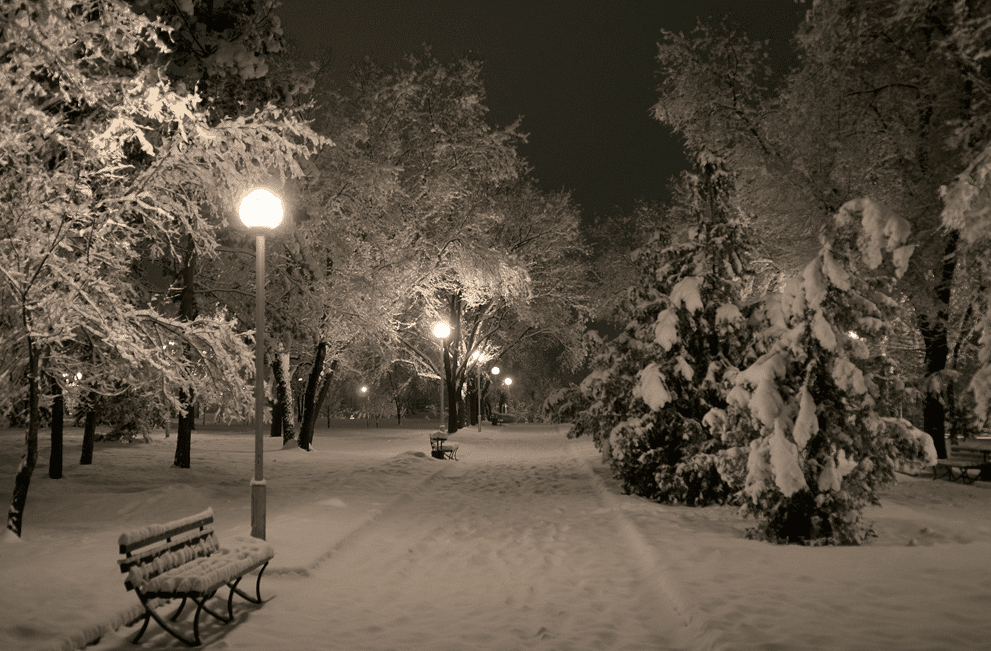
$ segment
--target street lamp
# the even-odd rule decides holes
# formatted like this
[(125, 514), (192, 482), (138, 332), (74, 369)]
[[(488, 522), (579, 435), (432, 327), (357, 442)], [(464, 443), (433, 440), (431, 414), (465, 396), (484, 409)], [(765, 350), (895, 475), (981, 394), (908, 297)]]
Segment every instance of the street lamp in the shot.
[(265, 300), (265, 232), (279, 225), (284, 217), (281, 200), (266, 189), (256, 189), (242, 199), (239, 209), (240, 220), (256, 234), (256, 304), (255, 317), (256, 323), (255, 346), (255, 453), (254, 474), (251, 484), (251, 536), (264, 540), (266, 536), (266, 486), (263, 476), (263, 457), (264, 441), (263, 424), (264, 402)]
[[(497, 366), (493, 366), (490, 371), (494, 377), (493, 382), (493, 393), (494, 391), (495, 380), (497, 380), (501, 369)], [(498, 412), (498, 402), (496, 406), (496, 411), (491, 413), (490, 415), (493, 419), (493, 423), (495, 423), (495, 418), (494, 414)]]
[(446, 387), (446, 370), (444, 367), (444, 346), (446, 338), (450, 335), (451, 330), (448, 324), (444, 322), (437, 322), (433, 328), (433, 334), (440, 340), (441, 352), (441, 358), (440, 371), (442, 376), (442, 380), (440, 384), (440, 428), (442, 432), (445, 429), (444, 424), (444, 395)]
[[(511, 377), (506, 377), (503, 382), (504, 385), (507, 389), (512, 385), (513, 381)], [(508, 408), (508, 393), (504, 395), (507, 397), (503, 403), (503, 413), (505, 414)]]
[(476, 350), (472, 355), (471, 359), (476, 363), (476, 384), (477, 406), (477, 422), (478, 432), (482, 432), (481, 389), (480, 379), (481, 373), (481, 368), (483, 360), (483, 356), (481, 350)]
[(360, 389), (360, 393), (367, 398), (366, 415), (366, 428), (370, 427), (369, 423), (370, 401), (370, 395), (368, 392), (368, 387), (363, 385)]

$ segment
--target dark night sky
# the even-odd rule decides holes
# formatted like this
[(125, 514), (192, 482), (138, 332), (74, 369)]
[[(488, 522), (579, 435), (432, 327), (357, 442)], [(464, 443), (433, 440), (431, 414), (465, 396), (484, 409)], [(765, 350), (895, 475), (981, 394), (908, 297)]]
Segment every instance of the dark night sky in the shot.
[(679, 141), (648, 114), (656, 98), (656, 47), (660, 29), (689, 32), (697, 17), (731, 15), (753, 39), (770, 39), (778, 53), (771, 62), (776, 68), (787, 67), (791, 36), (807, 8), (790, 0), (664, 0), (646, 1), (452, 0), (284, 0), (279, 12), (287, 39), (311, 57), (330, 49), (335, 73), (344, 71), (351, 61), (367, 55), (388, 64), (428, 43), (441, 61), (467, 53), (483, 62), (491, 123), (502, 127), (522, 115), (522, 131), (530, 135), (521, 152), (546, 190), (569, 189), (586, 214), (610, 212), (616, 206), (627, 210), (637, 198), (666, 199), (668, 179), (686, 167)]

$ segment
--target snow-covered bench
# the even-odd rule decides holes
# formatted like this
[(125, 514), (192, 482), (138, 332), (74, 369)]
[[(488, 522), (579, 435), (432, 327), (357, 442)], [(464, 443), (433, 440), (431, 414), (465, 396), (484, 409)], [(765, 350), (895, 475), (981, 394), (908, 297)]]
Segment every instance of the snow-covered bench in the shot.
[(446, 433), (440, 431), (430, 434), (431, 452), (431, 456), (440, 459), (450, 459), (457, 460), (456, 454), (459, 447), (458, 443), (447, 443), (447, 438)]
[[(951, 481), (961, 481), (965, 483), (972, 484), (980, 477), (986, 464), (981, 455), (955, 451), (950, 459), (938, 459), (937, 464), (933, 466), (934, 481), (944, 475)], [(972, 469), (978, 472), (973, 475), (969, 474)], [(941, 467), (944, 472), (940, 474)]]
[[(119, 552), (125, 556), (118, 561), (121, 572), (127, 575), (124, 587), (135, 592), (145, 609), (143, 626), (132, 642), (136, 642), (143, 636), (152, 618), (167, 632), (188, 646), (199, 646), (199, 617), (202, 610), (225, 624), (233, 620), (233, 598), (235, 593), (252, 603), (261, 604), (260, 583), (262, 574), (269, 561), (274, 557), (274, 548), (264, 541), (254, 538), (239, 539), (236, 548), (221, 548), (214, 531), (212, 508), (195, 515), (163, 524), (155, 524), (121, 534), (118, 540)], [(174, 624), (182, 612), (188, 598), (198, 605), (193, 620), (193, 634), (191, 638), (181, 633)], [(207, 607), (206, 603), (223, 586), (229, 587), (226, 616)], [(182, 598), (179, 608), (166, 621), (155, 609), (153, 600)], [(242, 577), (258, 569), (254, 597), (237, 588)]]

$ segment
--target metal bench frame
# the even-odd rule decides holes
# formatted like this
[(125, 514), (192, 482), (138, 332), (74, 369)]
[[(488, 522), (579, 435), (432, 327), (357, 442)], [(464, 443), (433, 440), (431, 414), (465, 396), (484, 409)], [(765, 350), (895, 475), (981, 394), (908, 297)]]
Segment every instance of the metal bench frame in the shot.
[[(960, 481), (967, 484), (973, 484), (981, 475), (984, 464), (981, 458), (977, 458), (962, 457), (951, 459), (939, 459), (933, 467), (933, 481), (942, 477), (946, 477), (952, 482)], [(974, 475), (970, 475), (969, 470), (977, 470), (978, 474)], [(946, 471), (941, 475), (939, 470), (941, 467)]]
[(431, 454), (434, 458), (443, 459), (457, 460), (458, 443), (450, 444), (446, 443), (447, 437), (441, 437), (434, 435), (430, 435), (431, 450)]

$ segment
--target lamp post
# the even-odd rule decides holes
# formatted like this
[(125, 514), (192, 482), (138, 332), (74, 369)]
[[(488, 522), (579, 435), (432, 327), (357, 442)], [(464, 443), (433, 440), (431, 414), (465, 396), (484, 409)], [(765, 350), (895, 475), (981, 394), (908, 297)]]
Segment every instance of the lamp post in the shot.
[(369, 423), (370, 401), (370, 394), (367, 392), (369, 391), (367, 386), (362, 386), (360, 389), (360, 393), (367, 398), (366, 413), (366, 428), (370, 427)]
[(481, 388), (480, 380), (483, 357), (481, 350), (476, 350), (472, 355), (471, 359), (476, 363), (476, 376), (477, 418), (478, 433), (482, 431)]
[(444, 347), (446, 338), (450, 335), (451, 330), (448, 324), (444, 322), (439, 322), (433, 326), (433, 334), (440, 340), (441, 352), (441, 359), (440, 370), (442, 378), (440, 385), (440, 431), (445, 430), (444, 423), (444, 395), (446, 387), (446, 370), (444, 366)]
[(266, 536), (266, 487), (263, 475), (264, 434), (263, 430), (264, 390), (265, 310), (265, 232), (279, 226), (283, 217), (283, 209), (280, 199), (267, 190), (257, 188), (242, 199), (239, 209), (240, 220), (256, 234), (256, 305), (255, 316), (256, 324), (255, 347), (255, 447), (254, 475), (251, 484), (251, 536), (264, 540)]
[(511, 377), (506, 377), (503, 382), (503, 383), (507, 389), (507, 392), (504, 394), (506, 398), (503, 402), (503, 409), (502, 413), (506, 413), (508, 406), (508, 388), (512, 385), (513, 381)]
[[(494, 377), (492, 385), (493, 391), (501, 369), (497, 366), (493, 366), (490, 371)], [(496, 414), (498, 411), (498, 402), (496, 408)], [(495, 422), (495, 418), (493, 414), (493, 423)], [(497, 394), (495, 398), (498, 398)]]

